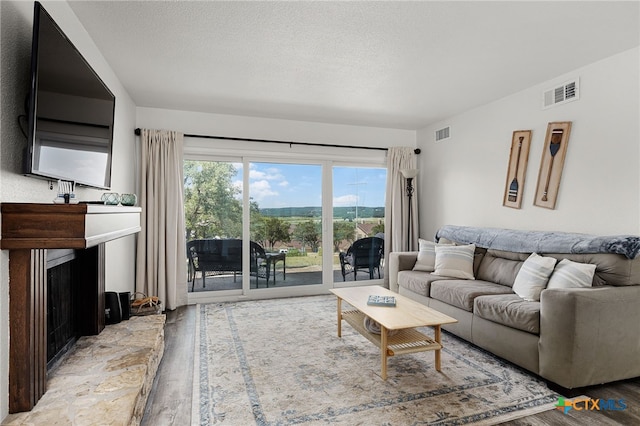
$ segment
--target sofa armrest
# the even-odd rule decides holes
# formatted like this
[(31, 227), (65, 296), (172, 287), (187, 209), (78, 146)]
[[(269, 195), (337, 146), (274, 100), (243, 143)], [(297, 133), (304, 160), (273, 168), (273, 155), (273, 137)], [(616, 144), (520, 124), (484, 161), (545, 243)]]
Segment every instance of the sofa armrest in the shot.
[(406, 270), (411, 270), (414, 266), (416, 262), (418, 253), (417, 251), (413, 252), (391, 252), (389, 255), (389, 288), (391, 291), (398, 292), (398, 285), (397, 276), (399, 271)]
[(541, 292), (540, 317), (540, 338), (539, 343), (540, 375), (566, 388), (574, 388), (603, 383), (640, 376), (640, 290), (640, 286), (611, 287), (611, 286), (589, 288), (573, 289), (548, 289)]

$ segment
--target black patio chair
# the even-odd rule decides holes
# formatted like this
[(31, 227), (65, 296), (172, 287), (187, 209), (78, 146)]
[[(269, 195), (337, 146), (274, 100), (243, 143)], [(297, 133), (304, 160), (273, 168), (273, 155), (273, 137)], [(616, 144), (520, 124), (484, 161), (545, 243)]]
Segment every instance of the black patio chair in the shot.
[[(191, 291), (195, 290), (194, 289), (197, 272), (200, 272), (202, 279), (204, 289), (205, 285), (206, 274), (212, 274), (233, 273), (235, 282), (238, 273), (242, 273), (242, 239), (200, 239), (187, 242), (187, 255), (189, 263), (189, 278), (192, 284)], [(256, 276), (256, 286), (259, 278), (266, 278), (266, 255), (263, 248), (252, 240), (250, 243), (250, 274)]]
[(237, 274), (242, 272), (242, 240), (238, 239), (200, 239), (187, 242), (187, 253), (189, 261), (189, 273), (192, 283), (192, 290), (193, 292), (197, 271), (201, 273), (204, 289), (205, 285), (205, 279), (207, 274), (233, 273), (235, 282)]
[(264, 248), (260, 245), (254, 241), (250, 241), (250, 271), (251, 275), (256, 277), (256, 287), (260, 286), (259, 285), (259, 278), (264, 278), (268, 288), (268, 281), (267, 258)]
[(357, 280), (357, 272), (367, 270), (369, 273), (369, 279), (374, 279), (374, 272), (377, 268), (378, 274), (378, 278), (381, 278), (380, 267), (384, 253), (384, 239), (376, 237), (367, 237), (355, 241), (347, 250), (347, 252), (340, 252), (339, 256), (343, 281), (346, 281), (346, 275), (350, 273), (354, 273), (354, 280)]

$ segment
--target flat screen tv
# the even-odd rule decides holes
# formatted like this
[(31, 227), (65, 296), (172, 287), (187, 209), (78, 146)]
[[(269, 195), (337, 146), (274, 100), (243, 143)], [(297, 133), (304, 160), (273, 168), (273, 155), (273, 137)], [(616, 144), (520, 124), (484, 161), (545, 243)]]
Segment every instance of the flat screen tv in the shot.
[(73, 181), (77, 184), (104, 189), (110, 188), (115, 97), (39, 2), (35, 2), (29, 99), (27, 104), (28, 126), (28, 144), (25, 159), (25, 174), (55, 180)]

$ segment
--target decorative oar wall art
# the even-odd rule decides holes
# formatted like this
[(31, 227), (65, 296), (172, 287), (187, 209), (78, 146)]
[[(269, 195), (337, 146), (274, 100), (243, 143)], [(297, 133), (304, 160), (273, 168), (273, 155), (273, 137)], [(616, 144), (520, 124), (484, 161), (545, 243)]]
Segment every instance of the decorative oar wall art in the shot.
[(531, 134), (531, 130), (519, 130), (513, 132), (509, 162), (504, 195), (503, 206), (520, 209), (521, 205), (529, 153)]
[(534, 205), (551, 209), (555, 208), (568, 142), (571, 128), (571, 122), (552, 122), (548, 124), (539, 172), (535, 199)]

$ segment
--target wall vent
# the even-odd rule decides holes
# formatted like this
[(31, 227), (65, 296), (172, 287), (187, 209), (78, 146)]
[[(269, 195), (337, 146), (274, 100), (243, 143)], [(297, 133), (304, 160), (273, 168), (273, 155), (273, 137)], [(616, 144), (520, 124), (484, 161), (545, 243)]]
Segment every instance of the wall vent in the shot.
[(448, 126), (441, 129), (435, 131), (435, 142), (440, 142), (449, 139), (451, 136), (451, 126)]
[(574, 101), (579, 99), (579, 78), (571, 81), (566, 82), (559, 86), (552, 88), (543, 91), (543, 109), (551, 108), (550, 107)]

